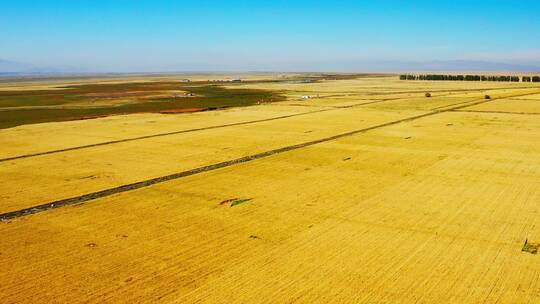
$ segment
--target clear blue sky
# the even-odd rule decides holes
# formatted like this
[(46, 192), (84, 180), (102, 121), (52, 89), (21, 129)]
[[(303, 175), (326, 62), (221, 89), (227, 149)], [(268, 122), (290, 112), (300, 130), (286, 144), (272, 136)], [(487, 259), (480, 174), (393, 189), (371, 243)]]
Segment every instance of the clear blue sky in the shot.
[(151, 71), (213, 69), (249, 70), (322, 69), (374, 61), (481, 60), (540, 65), (540, 0), (503, 1), (499, 0), (395, 1), (306, 1), (256, 0), (234, 1), (180, 0), (176, 1), (142, 0), (18, 0), (0, 2), (0, 59), (15, 61), (44, 66), (72, 66), (98, 71)]

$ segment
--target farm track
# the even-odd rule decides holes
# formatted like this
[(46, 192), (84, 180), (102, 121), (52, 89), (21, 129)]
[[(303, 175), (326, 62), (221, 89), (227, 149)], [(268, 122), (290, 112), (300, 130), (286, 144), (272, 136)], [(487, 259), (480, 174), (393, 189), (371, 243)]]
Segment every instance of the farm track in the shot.
[(474, 113), (478, 113), (495, 114), (501, 114), (520, 115), (540, 115), (540, 113), (522, 112), (518, 112), (500, 111), (480, 110), (452, 110), (452, 112)]
[[(84, 203), (97, 199), (110, 196), (116, 194), (130, 191), (169, 181), (210, 171), (256, 160), (278, 154), (307, 147), (341, 138), (358, 134), (378, 129), (435, 115), (442, 113), (455, 111), (472, 106), (510, 97), (505, 95), (505, 97), (495, 98), (487, 100), (483, 99), (441, 110), (436, 110), (423, 114), (412, 116), (373, 126), (343, 133), (319, 139), (267, 151), (235, 159), (214, 164), (176, 173), (107, 189), (78, 196), (42, 204), (27, 208), (0, 214), (0, 221), (5, 221), (57, 208)], [(511, 96), (513, 97), (525, 96), (539, 93), (518, 94)], [(290, 116), (297, 116), (301, 114), (308, 114), (313, 112), (304, 113), (289, 115)], [(281, 118), (273, 118), (262, 120), (264, 121), (280, 119)], [(330, 109), (324, 109), (316, 112), (332, 110)], [(79, 149), (77, 148), (71, 148), (70, 150)], [(159, 136), (167, 136), (165, 135), (156, 135)], [(217, 128), (217, 126), (209, 128)]]
[(463, 102), (457, 103), (450, 105), (446, 105), (433, 108), (430, 110), (437, 110), (446, 108), (457, 105), (465, 104), (470, 102), (472, 101), (467, 101)]

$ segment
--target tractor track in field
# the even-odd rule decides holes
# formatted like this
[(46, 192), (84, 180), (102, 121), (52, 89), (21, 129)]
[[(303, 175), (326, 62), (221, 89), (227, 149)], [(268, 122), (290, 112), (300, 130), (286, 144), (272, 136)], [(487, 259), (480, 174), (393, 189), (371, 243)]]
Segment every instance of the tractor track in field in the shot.
[(463, 102), (456, 103), (449, 105), (445, 105), (433, 108), (430, 110), (437, 110), (446, 108), (454, 106), (468, 103), (473, 101), (475, 99)]
[(540, 113), (522, 112), (515, 112), (503, 111), (483, 110), (452, 110), (452, 112), (465, 113), (474, 113), (493, 114), (501, 114), (520, 115), (540, 115)]
[[(271, 150), (235, 159), (172, 174), (129, 184), (119, 186), (66, 199), (57, 200), (52, 202), (42, 204), (27, 208), (0, 214), (0, 222), (30, 215), (66, 206), (82, 204), (94, 200), (117, 194), (135, 190), (161, 183), (210, 171), (256, 160), (278, 154), (303, 148), (330, 141), (390, 126), (423, 118), (472, 106), (489, 102), (507, 97), (501, 97), (488, 100), (483, 99), (476, 101), (472, 101), (468, 104), (456, 106), (448, 109), (437, 110), (422, 114), (408, 117), (369, 127), (351, 131), (315, 140)], [(515, 95), (518, 96), (526, 96), (534, 93)]]

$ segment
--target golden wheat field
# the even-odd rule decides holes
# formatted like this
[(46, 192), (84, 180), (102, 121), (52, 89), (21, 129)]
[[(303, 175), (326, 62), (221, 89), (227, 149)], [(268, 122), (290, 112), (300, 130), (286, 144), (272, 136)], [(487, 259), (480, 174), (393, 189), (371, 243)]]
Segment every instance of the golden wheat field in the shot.
[[(540, 255), (536, 253), (540, 237), (540, 84), (528, 83), (437, 81), (400, 81), (398, 76), (377, 75), (305, 82), (278, 81), (223, 84), (224, 88), (280, 92), (282, 100), (202, 112), (169, 115), (153, 113), (108, 116), (95, 119), (28, 124), (0, 130), (0, 303), (464, 303), (540, 303)], [(3, 84), (0, 90), (53, 90), (77, 80)], [(108, 82), (148, 81), (141, 76), (136, 79), (115, 79)], [(253, 75), (256, 81), (279, 76)]]

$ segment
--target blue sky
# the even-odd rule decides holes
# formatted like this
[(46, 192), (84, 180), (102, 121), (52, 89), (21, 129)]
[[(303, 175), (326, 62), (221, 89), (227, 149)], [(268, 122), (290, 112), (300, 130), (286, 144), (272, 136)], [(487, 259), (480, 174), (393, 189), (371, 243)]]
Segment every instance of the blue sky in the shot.
[(194, 70), (326, 70), (353, 69), (402, 62), (449, 60), (475, 60), (540, 65), (540, 0), (504, 1), (500, 0), (470, 1), (455, 0), (451, 1), (299, 1), (217, 0), (213, 1), (79, 0), (19, 0), (0, 2), (0, 59), (45, 66), (80, 67), (90, 71), (161, 71)]

